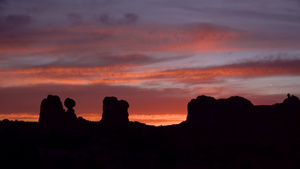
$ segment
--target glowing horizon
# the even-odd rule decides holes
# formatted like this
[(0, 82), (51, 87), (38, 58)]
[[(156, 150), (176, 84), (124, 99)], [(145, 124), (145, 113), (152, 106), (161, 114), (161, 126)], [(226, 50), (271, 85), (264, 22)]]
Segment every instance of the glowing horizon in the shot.
[[(186, 120), (186, 114), (173, 114), (153, 115), (130, 115), (129, 113), (129, 121), (133, 122), (137, 122), (144, 123), (148, 125), (152, 125), (156, 126), (167, 125), (178, 124)], [(0, 119), (5, 119), (21, 121), (30, 122), (38, 122), (39, 116), (39, 115), (28, 113), (24, 113), (20, 114), (12, 114), (6, 115), (0, 114)], [(97, 114), (84, 114), (83, 118), (90, 121), (97, 122), (101, 120), (101, 115)], [(83, 117), (78, 115), (77, 115), (77, 117)]]

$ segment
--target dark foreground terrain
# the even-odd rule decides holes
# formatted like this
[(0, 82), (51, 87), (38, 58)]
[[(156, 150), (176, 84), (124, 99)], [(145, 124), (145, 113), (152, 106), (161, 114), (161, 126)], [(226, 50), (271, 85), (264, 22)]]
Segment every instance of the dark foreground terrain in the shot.
[(300, 167), (300, 138), (300, 100), (295, 96), (290, 96), (281, 103), (270, 106), (254, 106), (250, 101), (240, 97), (233, 97), (217, 100), (211, 97), (201, 96), (191, 100), (188, 105), (188, 111), (187, 120), (180, 124), (160, 127), (149, 126), (138, 122), (129, 122), (127, 109), (129, 105), (126, 101), (111, 97), (106, 97), (103, 101), (103, 113), (101, 122), (93, 122), (87, 121), (82, 118), (77, 118), (74, 110), (75, 102), (71, 98), (63, 103), (69, 109), (65, 111), (58, 96), (50, 95), (42, 101), (39, 123), (4, 120), (0, 121), (0, 168), (39, 168), (43, 169), (52, 168), (108, 168), (154, 168), (175, 168), (182, 169), (189, 168), (210, 169), (215, 168), (220, 169), (225, 168), (250, 169), (291, 169)]

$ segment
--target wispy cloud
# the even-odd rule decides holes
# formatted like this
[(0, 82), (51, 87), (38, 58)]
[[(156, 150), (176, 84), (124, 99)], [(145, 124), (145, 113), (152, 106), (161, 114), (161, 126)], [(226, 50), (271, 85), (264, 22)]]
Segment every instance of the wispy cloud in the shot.
[(278, 59), (280, 60), (273, 60), (269, 61), (265, 60), (243, 62), (239, 63), (211, 67), (197, 68), (185, 68), (157, 71), (154, 69), (147, 69), (143, 70), (141, 66), (139, 72), (135, 71), (135, 66), (139, 67), (139, 65), (125, 64), (119, 65), (106, 66), (98, 67), (45, 67), (9, 70), (3, 71), (0, 74), (2, 85), (8, 85), (41, 84), (47, 83), (64, 84), (129, 84), (165, 81), (176, 83), (194, 84), (203, 83), (212, 83), (219, 82), (219, 80), (229, 77), (248, 78), (266, 77), (275, 76), (300, 76), (300, 67), (299, 69), (300, 59), (286, 60)]
[(198, 25), (187, 25), (182, 27), (160, 26), (127, 26), (99, 27), (94, 25), (90, 25), (66, 27), (60, 27), (44, 28), (19, 32), (3, 33), (2, 38), (0, 41), (1, 46), (0, 51), (2, 53), (36, 54), (51, 55), (57, 55), (74, 54), (78, 55), (79, 50), (82, 54), (89, 53), (94, 54), (98, 52), (131, 53), (166, 51), (214, 51), (223, 50), (230, 47), (225, 43), (232, 43), (238, 39), (247, 36), (247, 33), (236, 31), (229, 28), (225, 28), (207, 24), (200, 24)]
[[(172, 26), (137, 26), (124, 25), (113, 26), (79, 25), (75, 25), (67, 27), (55, 27), (27, 29), (22, 31), (18, 28), (17, 30), (10, 29), (1, 33), (0, 46), (0, 53), (4, 56), (16, 57), (25, 56), (39, 56), (48, 57), (46, 56), (66, 57), (70, 56), (75, 57), (99, 57), (99, 54), (104, 53), (112, 55), (127, 55), (158, 52), (202, 52), (231, 51), (271, 49), (297, 49), (300, 42), (296, 35), (290, 37), (262, 34), (256, 34), (252, 32), (240, 30), (228, 27), (204, 23), (194, 24)], [(26, 17), (17, 17), (17, 20), (26, 20)]]

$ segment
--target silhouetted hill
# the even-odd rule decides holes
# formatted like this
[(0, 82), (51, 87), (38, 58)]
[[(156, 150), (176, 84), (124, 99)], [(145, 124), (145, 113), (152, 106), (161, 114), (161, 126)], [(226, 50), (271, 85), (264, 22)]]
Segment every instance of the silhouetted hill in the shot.
[(211, 168), (275, 169), (290, 169), (299, 167), (300, 148), (299, 143), (300, 125), (299, 127), (300, 101), (296, 96), (290, 96), (281, 103), (268, 106), (255, 106), (247, 99), (237, 96), (226, 99), (217, 99), (207, 96), (200, 96), (188, 102), (188, 112), (186, 121), (179, 124), (157, 127), (151, 126), (141, 123), (128, 121), (128, 102), (112, 97), (106, 97), (103, 101), (103, 112), (101, 122), (91, 122), (80, 117), (78, 119), (73, 108), (76, 104), (74, 100), (68, 98), (63, 102), (68, 111), (64, 110), (61, 100), (58, 96), (50, 95), (42, 101), (39, 123), (4, 120), (0, 121), (0, 168), (107, 168), (176, 168), (193, 168), (202, 169)]

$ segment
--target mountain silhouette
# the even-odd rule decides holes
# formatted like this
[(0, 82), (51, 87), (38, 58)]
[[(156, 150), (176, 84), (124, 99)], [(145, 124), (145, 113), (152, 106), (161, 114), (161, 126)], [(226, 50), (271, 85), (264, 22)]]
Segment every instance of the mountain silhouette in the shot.
[(226, 99), (216, 99), (212, 97), (203, 95), (191, 100), (187, 106), (187, 119), (181, 123), (172, 125), (156, 127), (137, 122), (130, 122), (128, 118), (129, 103), (124, 100), (119, 100), (115, 97), (104, 97), (102, 119), (96, 122), (88, 121), (76, 116), (74, 108), (76, 104), (75, 100), (68, 98), (64, 101), (65, 110), (59, 96), (49, 95), (41, 101), (39, 122), (28, 122), (4, 120), (0, 121), (0, 168), (126, 168), (130, 169), (137, 168), (193, 168), (232, 168), (267, 169), (274, 168), (295, 169), (299, 167), (300, 151), (299, 137), (300, 129), (300, 102), (298, 97), (289, 94), (283, 102), (272, 105), (254, 105), (248, 100), (237, 95)]

